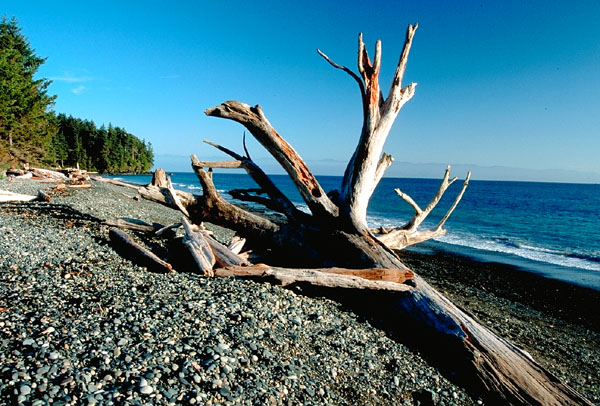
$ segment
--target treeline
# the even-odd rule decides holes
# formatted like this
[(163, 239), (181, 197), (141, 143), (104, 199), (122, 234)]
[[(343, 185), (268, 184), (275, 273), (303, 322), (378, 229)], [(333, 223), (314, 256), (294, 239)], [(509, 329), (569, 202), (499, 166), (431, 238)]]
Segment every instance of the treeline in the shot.
[(103, 125), (98, 129), (93, 122), (60, 114), (56, 118), (58, 131), (52, 140), (52, 147), (57, 162), (62, 166), (75, 166), (77, 163), (88, 170), (92, 170), (101, 172), (116, 173), (129, 172), (138, 173), (150, 171), (153, 161), (153, 154), (151, 145), (139, 139), (121, 128), (110, 125), (106, 129)]
[(56, 115), (52, 110), (56, 96), (49, 95), (47, 90), (52, 81), (44, 78), (36, 79), (35, 74), (46, 59), (37, 56), (19, 27), (16, 20), (3, 17), (0, 21), (0, 164), (16, 164), (25, 162), (50, 166), (74, 166), (79, 164), (82, 169), (104, 172), (129, 172), (136, 173), (149, 171), (153, 163), (153, 152), (150, 144), (143, 141), (121, 128), (111, 126), (97, 128), (93, 122), (76, 118), (62, 114)]

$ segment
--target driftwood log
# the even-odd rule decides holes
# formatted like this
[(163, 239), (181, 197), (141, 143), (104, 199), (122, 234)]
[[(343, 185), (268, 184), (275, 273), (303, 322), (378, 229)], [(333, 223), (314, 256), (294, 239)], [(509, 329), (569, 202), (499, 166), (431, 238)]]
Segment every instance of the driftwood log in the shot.
[(0, 202), (15, 202), (19, 201), (23, 202), (28, 201), (50, 201), (50, 196), (42, 190), (38, 191), (38, 195), (30, 195), (11, 192), (10, 191), (0, 190)]
[(154, 254), (149, 250), (134, 241), (131, 237), (121, 230), (115, 229), (111, 229), (109, 233), (109, 237), (117, 252), (118, 252), (123, 256), (131, 259), (135, 262), (147, 267), (150, 270), (161, 273), (170, 273), (174, 271), (171, 265)]
[[(345, 72), (358, 84), (363, 108), (363, 125), (356, 150), (348, 162), (340, 188), (326, 193), (301, 157), (270, 123), (261, 107), (230, 101), (206, 110), (206, 115), (228, 119), (241, 123), (277, 161), (290, 177), (309, 209), (309, 213), (302, 212), (272, 183), (268, 177), (250, 158), (247, 152), (242, 156), (222, 146), (210, 143), (231, 157), (233, 161), (206, 162), (192, 156), (192, 166), (203, 189), (202, 196), (176, 191), (167, 186), (150, 185), (137, 188), (142, 197), (175, 208), (185, 207), (185, 216), (192, 223), (199, 224), (206, 221), (233, 229), (254, 248), (269, 247), (274, 254), (267, 258), (270, 267), (229, 267), (203, 271), (221, 276), (231, 275), (276, 280), (284, 286), (300, 281), (325, 281), (331, 287), (342, 287), (349, 280), (370, 281), (362, 277), (319, 272), (316, 268), (332, 268), (383, 269), (394, 270), (407, 275), (410, 271), (390, 247), (402, 247), (441, 235), (444, 223), (460, 199), (468, 183), (468, 176), (453, 206), (438, 226), (430, 231), (418, 232), (419, 226), (454, 180), (450, 180), (448, 168), (439, 191), (424, 210), (400, 190), (397, 194), (414, 208), (416, 216), (404, 226), (391, 230), (372, 230), (368, 227), (366, 214), (370, 197), (394, 158), (383, 152), (384, 143), (401, 108), (415, 93), (416, 83), (402, 84), (410, 50), (417, 26), (410, 25), (407, 31), (404, 46), (386, 97), (378, 85), (381, 62), (381, 41), (376, 42), (374, 57), (370, 59), (360, 34), (358, 45), (358, 74), (334, 62), (325, 53), (319, 52), (332, 66)], [(409, 283), (402, 283), (371, 280), (375, 284), (393, 285), (395, 290), (388, 311), (393, 313), (397, 323), (418, 341), (431, 344), (428, 348), (434, 363), (451, 366), (457, 380), (475, 391), (491, 404), (514, 405), (591, 405), (591, 403), (538, 364), (526, 353), (483, 326), (440, 294), (415, 273)], [(260, 204), (283, 215), (284, 221), (260, 216), (232, 204), (221, 197), (212, 181), (212, 168), (242, 167), (257, 184), (257, 189), (236, 194), (238, 198)], [(205, 237), (188, 225), (189, 235)], [(314, 269), (291, 270), (290, 265)]]

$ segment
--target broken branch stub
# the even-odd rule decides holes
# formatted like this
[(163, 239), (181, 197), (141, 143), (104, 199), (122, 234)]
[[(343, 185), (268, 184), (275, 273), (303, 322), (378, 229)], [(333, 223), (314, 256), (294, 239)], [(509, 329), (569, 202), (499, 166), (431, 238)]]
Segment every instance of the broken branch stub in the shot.
[(193, 229), (194, 228), (185, 217), (182, 220), (186, 234), (183, 240), (183, 243), (189, 251), (195, 262), (199, 271), (206, 276), (214, 276), (213, 267), (216, 262), (216, 259), (210, 246), (200, 231)]

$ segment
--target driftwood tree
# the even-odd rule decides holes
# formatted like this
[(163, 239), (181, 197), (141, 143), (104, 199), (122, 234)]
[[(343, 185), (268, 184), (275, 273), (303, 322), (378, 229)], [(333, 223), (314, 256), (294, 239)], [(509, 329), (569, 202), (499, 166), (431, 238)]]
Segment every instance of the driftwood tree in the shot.
[[(359, 86), (363, 109), (363, 125), (357, 147), (346, 168), (340, 190), (326, 193), (297, 152), (275, 130), (260, 107), (231, 101), (206, 110), (206, 115), (229, 119), (242, 124), (277, 161), (289, 175), (309, 209), (310, 213), (302, 212), (273, 184), (269, 178), (250, 158), (247, 152), (241, 155), (224, 147), (209, 143), (232, 157), (230, 161), (204, 162), (192, 155), (192, 166), (203, 189), (203, 195), (199, 196), (174, 190), (170, 184), (164, 187), (150, 186), (140, 189), (142, 196), (179, 209), (196, 225), (206, 221), (230, 228), (257, 245), (269, 247), (273, 254), (267, 261), (287, 266), (334, 267), (393, 270), (409, 276), (410, 283), (383, 282), (390, 299), (387, 307), (380, 309), (382, 313), (394, 313), (401, 328), (440, 349), (438, 360), (456, 372), (456, 376), (494, 404), (565, 405), (590, 403), (535, 362), (529, 355), (495, 334), (455, 306), (417, 275), (413, 275), (390, 247), (399, 248), (443, 234), (443, 224), (460, 199), (468, 183), (468, 176), (453, 206), (437, 227), (421, 232), (418, 228), (452, 182), (448, 168), (438, 192), (426, 208), (422, 209), (409, 197), (397, 189), (397, 194), (415, 209), (415, 217), (404, 226), (389, 230), (368, 228), (366, 217), (369, 200), (393, 158), (383, 152), (384, 143), (401, 108), (415, 93), (416, 83), (402, 85), (409, 53), (417, 26), (409, 26), (404, 45), (388, 94), (384, 97), (379, 84), (381, 61), (381, 42), (377, 41), (372, 62), (359, 35), (358, 74), (334, 62), (319, 50), (320, 55), (336, 68), (348, 73)], [(259, 203), (285, 217), (282, 221), (257, 215), (228, 202), (219, 195), (212, 181), (212, 168), (243, 168), (258, 185), (257, 189), (232, 191), (237, 199)], [(276, 278), (282, 283), (320, 279), (320, 275), (308, 270), (289, 270), (263, 266), (257, 267), (232, 267), (214, 271), (218, 275), (266, 276)], [(341, 286), (336, 276), (329, 272), (328, 282), (322, 286)]]

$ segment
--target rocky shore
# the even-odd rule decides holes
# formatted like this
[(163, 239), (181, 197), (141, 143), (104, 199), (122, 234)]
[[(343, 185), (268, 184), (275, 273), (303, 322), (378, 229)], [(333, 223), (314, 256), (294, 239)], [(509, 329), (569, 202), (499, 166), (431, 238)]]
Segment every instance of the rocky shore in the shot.
[[(136, 405), (203, 404), (426, 405), (467, 405), (484, 404), (476, 397), (451, 382), (417, 353), (379, 326), (337, 302), (324, 298), (304, 296), (278, 287), (236, 279), (208, 279), (180, 268), (173, 274), (155, 274), (119, 256), (109, 244), (108, 229), (100, 220), (125, 217), (166, 224), (179, 220), (180, 213), (150, 202), (133, 200), (134, 191), (94, 181), (92, 189), (66, 191), (65, 195), (52, 195), (51, 203), (0, 204), (0, 403), (5, 404), (47, 405), (125, 404)], [(538, 361), (598, 405), (600, 394), (597, 372), (600, 368), (600, 325), (597, 311), (600, 300), (598, 292), (563, 284), (559, 286), (537, 277), (499, 265), (477, 263), (464, 258), (404, 253), (407, 264), (494, 330), (525, 347)], [(0, 189), (33, 194), (50, 186), (31, 181), (18, 183), (0, 180)], [(136, 238), (159, 255), (166, 255), (166, 241), (137, 234)], [(228, 230), (214, 228), (219, 239), (230, 238)]]

